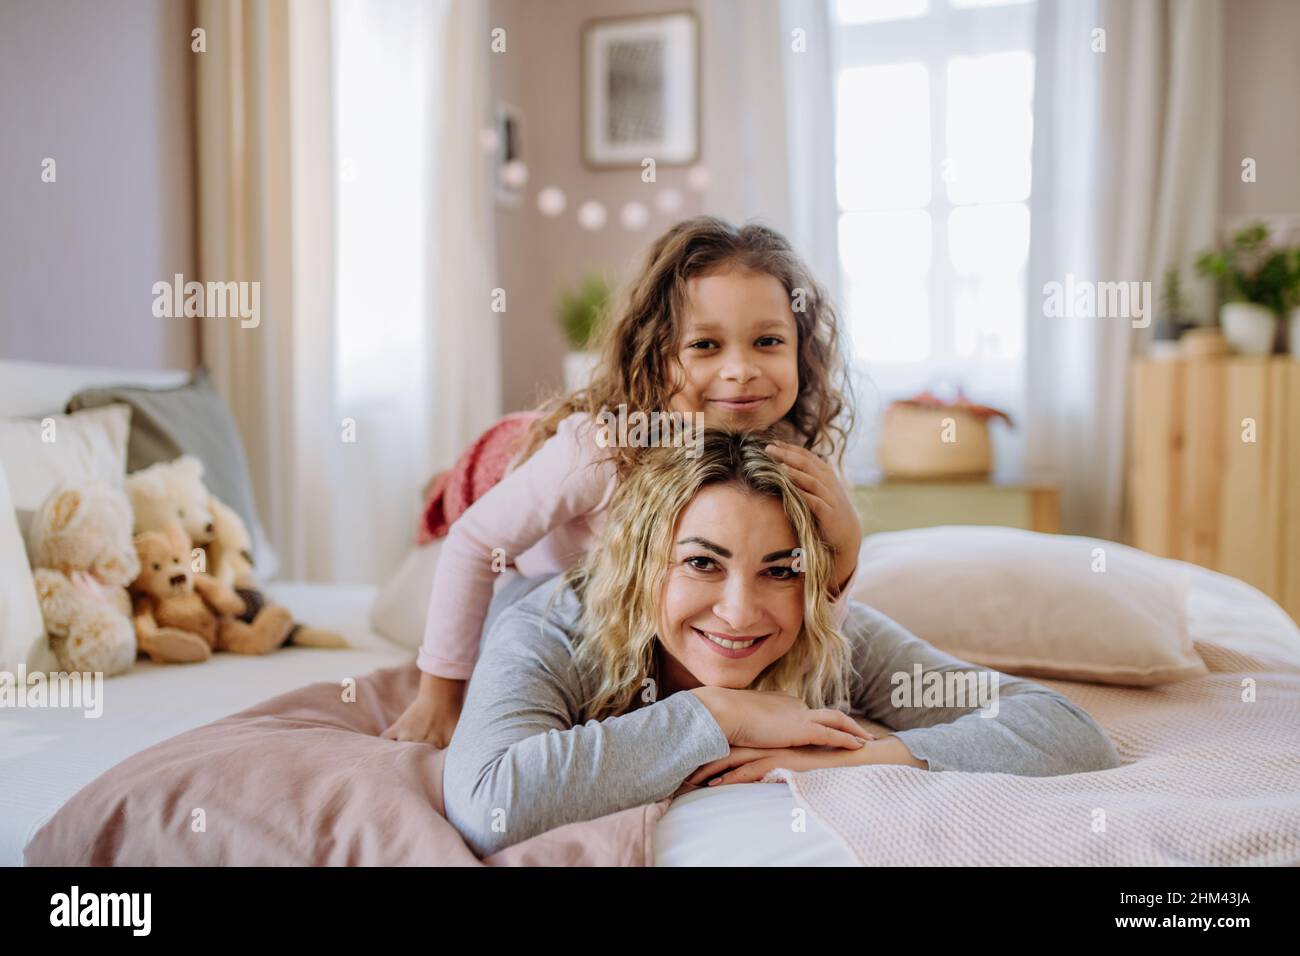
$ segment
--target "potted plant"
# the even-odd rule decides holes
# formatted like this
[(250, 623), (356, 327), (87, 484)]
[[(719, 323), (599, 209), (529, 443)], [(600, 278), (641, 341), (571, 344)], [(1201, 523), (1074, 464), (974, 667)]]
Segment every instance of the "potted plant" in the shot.
[(590, 349), (609, 303), (611, 288), (601, 275), (592, 273), (576, 288), (565, 291), (561, 296), (558, 308), (559, 319), (572, 350), (566, 355), (564, 364), (565, 390), (571, 392), (585, 387), (598, 358), (597, 354)]
[(1261, 222), (1238, 231), (1228, 249), (1208, 252), (1198, 258), (1196, 266), (1199, 273), (1216, 279), (1223, 302), (1220, 312), (1220, 321), (1225, 338), (1240, 353), (1246, 355), (1269, 355), (1273, 350), (1280, 320), (1293, 300), (1297, 278), (1293, 267), (1294, 251), (1276, 249), (1269, 245), (1269, 228)]
[(1149, 347), (1149, 354), (1153, 357), (1171, 357), (1178, 353), (1178, 342), (1185, 332), (1196, 327), (1187, 313), (1187, 305), (1181, 289), (1181, 274), (1179, 268), (1170, 268), (1165, 271), (1159, 311), (1155, 324), (1153, 340)]

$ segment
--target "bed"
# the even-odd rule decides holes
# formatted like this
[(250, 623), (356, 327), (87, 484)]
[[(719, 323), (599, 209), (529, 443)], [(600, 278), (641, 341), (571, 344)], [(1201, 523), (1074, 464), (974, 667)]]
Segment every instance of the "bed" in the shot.
[[(267, 657), (249, 658), (223, 654), (200, 666), (164, 666), (141, 660), (128, 673), (105, 680), (103, 715), (89, 719), (74, 709), (0, 709), (0, 866), (22, 866), (24, 848), (42, 825), (87, 784), (125, 759), (163, 741), (304, 685), (339, 681), (412, 660), (413, 651), (378, 634), (369, 623), (377, 591), (369, 587), (278, 581), (267, 584), (268, 593), (302, 620), (342, 631), (351, 645), (344, 651), (289, 646)], [(691, 794), (675, 802), (656, 823), (655, 863), (666, 866), (714, 864), (721, 858), (739, 865), (789, 864), (854, 865), (854, 858), (834, 833), (814, 820), (806, 832), (795, 834), (788, 825), (794, 802), (784, 782)], [(32, 418), (61, 411), (70, 396), (84, 388), (125, 384), (156, 388), (181, 387), (190, 376), (181, 370), (144, 371), (0, 360), (0, 416)]]
[[(1044, 682), (1085, 705), (1123, 699), (1129, 708), (1113, 726), (1097, 714), (1128, 766), (1108, 774), (1132, 773), (1112, 784), (1097, 773), (1028, 782), (998, 774), (928, 774), (902, 767), (817, 771), (765, 782), (691, 791), (655, 813), (647, 861), (660, 866), (851, 865), (889, 863), (1049, 862), (1053, 863), (1198, 862), (1202, 848), (1208, 860), (1300, 864), (1300, 631), (1276, 604), (1243, 582), (1172, 560), (1160, 565), (1186, 579), (1186, 629), (1214, 673), (1144, 694), (1064, 681)], [(346, 650), (289, 647), (262, 658), (220, 655), (200, 666), (164, 666), (142, 661), (126, 674), (105, 680), (103, 715), (89, 720), (76, 710), (18, 709), (0, 714), (0, 864), (18, 867), (33, 836), (100, 775), (166, 741), (307, 685), (333, 684), (411, 662), (414, 651), (377, 634), (369, 624), (376, 594), (373, 588), (278, 581), (266, 589), (300, 619), (341, 631), (351, 643)], [(1231, 785), (1240, 792), (1206, 791), (1195, 771), (1201, 729), (1187, 692), (1203, 687), (1230, 699), (1241, 674), (1250, 672), (1274, 695), (1256, 712), (1270, 723), (1270, 761)], [(1078, 843), (1059, 843), (1059, 818), (1076, 821), (1094, 805), (1111, 806), (1118, 831), (1135, 789), (1144, 814), (1164, 814), (1188, 830), (1163, 833), (1148, 815), (1133, 815), (1148, 829), (1110, 845), (1083, 836)], [(0, 378), (23, 385), (21, 400), (4, 402), (6, 414), (40, 414), (84, 381), (115, 382), (125, 373), (24, 370), (16, 377), (0, 362)], [(1020, 838), (1058, 839), (1036, 856), (990, 860), (988, 854)], [(1018, 801), (956, 840), (950, 838), (1001, 800), (999, 788), (1016, 790)], [(1241, 822), (1231, 833), (1189, 838), (1201, 816)], [(182, 373), (134, 377), (146, 384), (170, 384)], [(1207, 714), (1203, 734), (1210, 738), (1221, 721)], [(1040, 805), (1042, 814), (1005, 810)], [(1162, 720), (1181, 706), (1179, 724)], [(1216, 772), (1231, 778), (1231, 761)], [(971, 795), (991, 787), (984, 802)]]

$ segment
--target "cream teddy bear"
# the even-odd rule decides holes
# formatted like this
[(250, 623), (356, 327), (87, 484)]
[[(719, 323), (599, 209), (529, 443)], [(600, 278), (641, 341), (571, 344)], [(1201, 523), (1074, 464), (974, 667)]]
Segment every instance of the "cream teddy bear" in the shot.
[[(239, 514), (210, 494), (202, 482), (203, 463), (188, 454), (170, 462), (160, 462), (127, 476), (126, 485), (134, 509), (136, 534), (165, 530), (172, 521), (180, 522), (195, 548), (196, 568), (236, 591), (248, 610), (239, 619), (251, 624), (263, 609), (271, 606), (252, 575), (251, 538)], [(338, 633), (295, 622), (286, 643), (320, 647), (347, 647), (347, 641)]]
[(63, 670), (75, 672), (101, 672), (109, 677), (129, 669), (137, 656), (137, 644), (130, 616), (130, 602), (126, 587), (139, 570), (131, 538), (132, 517), (128, 500), (121, 491), (103, 482), (86, 481), (54, 489), (36, 512), (29, 535), (37, 594), (52, 649)]

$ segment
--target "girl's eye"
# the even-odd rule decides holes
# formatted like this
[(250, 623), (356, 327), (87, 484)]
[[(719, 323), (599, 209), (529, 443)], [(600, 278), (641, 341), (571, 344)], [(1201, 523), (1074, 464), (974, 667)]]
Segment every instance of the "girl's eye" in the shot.
[(714, 346), (716, 343), (712, 340), (700, 340), (695, 342), (694, 342), (687, 346), (688, 349), (695, 349), (708, 348)]
[(756, 344), (760, 347), (767, 347), (784, 344), (784, 340), (776, 336), (764, 336), (759, 339)]
[[(714, 559), (704, 556), (695, 556), (686, 559), (686, 563), (695, 570), (704, 571), (708, 571), (713, 570), (716, 566)], [(695, 563), (697, 562), (703, 562), (705, 566)]]

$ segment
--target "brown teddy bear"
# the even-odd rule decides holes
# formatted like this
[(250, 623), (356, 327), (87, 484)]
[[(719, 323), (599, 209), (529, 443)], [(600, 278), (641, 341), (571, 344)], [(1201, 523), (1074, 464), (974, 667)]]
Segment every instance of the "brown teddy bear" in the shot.
[(246, 610), (244, 600), (230, 588), (209, 575), (194, 572), (191, 562), (191, 542), (180, 522), (170, 522), (163, 531), (153, 531), (138, 535), (134, 542), (140, 565), (140, 573), (130, 586), (135, 599), (135, 626), (142, 642), (159, 628), (175, 628), (200, 637), (208, 651), (196, 660), (206, 659), (213, 650), (246, 654), (264, 654), (281, 647), (294, 625), (288, 609), (274, 606), (264, 607), (250, 623), (238, 619)]
[[(252, 575), (251, 538), (243, 521), (237, 513), (210, 494), (202, 482), (203, 464), (192, 455), (184, 455), (172, 461), (157, 463), (128, 476), (125, 485), (134, 509), (136, 532), (161, 531), (172, 521), (180, 521), (193, 544), (200, 549), (201, 563), (194, 566), (202, 573), (210, 574), (241, 597), (247, 607), (240, 620), (251, 624), (264, 609), (273, 607)], [(329, 648), (348, 647), (346, 639), (336, 632), (295, 622), (287, 642), (295, 645)]]

